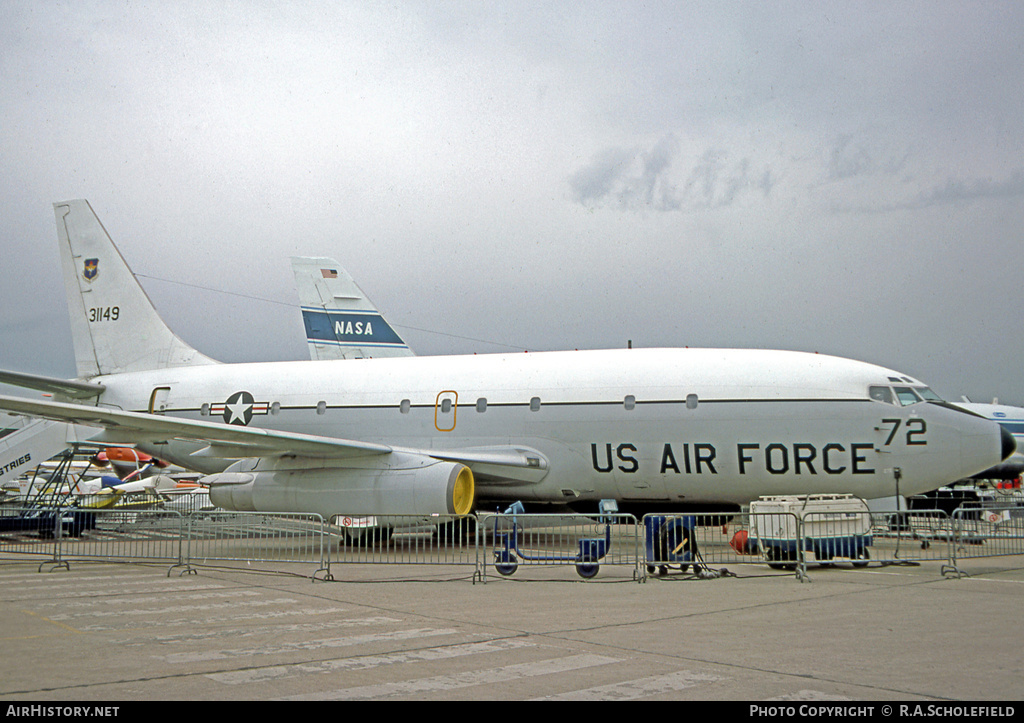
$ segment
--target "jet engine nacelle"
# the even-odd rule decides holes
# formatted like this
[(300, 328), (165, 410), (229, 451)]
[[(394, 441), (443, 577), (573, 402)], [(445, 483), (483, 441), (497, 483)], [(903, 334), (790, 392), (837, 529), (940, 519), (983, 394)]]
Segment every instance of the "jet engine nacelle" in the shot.
[(329, 519), (337, 515), (466, 515), (472, 511), (475, 490), (473, 473), (466, 465), (416, 455), (391, 454), (371, 459), (356, 467), (312, 466), (297, 460), (246, 459), (233, 464), (225, 472), (204, 477), (200, 483), (209, 485), (211, 502), (224, 509), (241, 511), (315, 513)]

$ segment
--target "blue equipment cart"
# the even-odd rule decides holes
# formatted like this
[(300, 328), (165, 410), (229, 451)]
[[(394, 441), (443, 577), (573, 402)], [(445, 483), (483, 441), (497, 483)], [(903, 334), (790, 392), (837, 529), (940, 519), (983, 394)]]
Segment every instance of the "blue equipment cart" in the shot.
[(599, 563), (607, 554), (611, 545), (611, 524), (604, 522), (604, 538), (585, 538), (577, 541), (577, 550), (575, 555), (561, 555), (527, 551), (520, 547), (521, 526), (517, 522), (516, 515), (524, 514), (522, 503), (516, 502), (503, 513), (514, 515), (510, 518), (496, 517), (494, 560), (496, 569), (502, 576), (510, 576), (516, 572), (520, 560), (530, 562), (574, 562), (577, 573), (582, 577), (588, 579), (594, 577), (599, 569)]
[(669, 515), (649, 515), (644, 517), (644, 534), (646, 567), (649, 574), (657, 573), (661, 576), (667, 574), (670, 566), (678, 563), (682, 572), (686, 572), (692, 563), (696, 572), (699, 566), (697, 542), (694, 531), (696, 527), (696, 518), (692, 515), (673, 516)]

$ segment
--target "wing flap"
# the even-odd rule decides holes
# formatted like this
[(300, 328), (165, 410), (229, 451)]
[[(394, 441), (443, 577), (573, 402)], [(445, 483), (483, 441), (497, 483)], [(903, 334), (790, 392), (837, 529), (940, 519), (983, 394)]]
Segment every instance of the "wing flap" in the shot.
[(525, 447), (500, 446), (494, 447), (468, 448), (452, 450), (434, 450), (429, 452), (430, 456), (441, 460), (459, 462), (471, 468), (474, 474), (482, 479), (499, 482), (534, 484), (541, 481), (548, 473), (549, 465), (547, 458), (537, 450)]

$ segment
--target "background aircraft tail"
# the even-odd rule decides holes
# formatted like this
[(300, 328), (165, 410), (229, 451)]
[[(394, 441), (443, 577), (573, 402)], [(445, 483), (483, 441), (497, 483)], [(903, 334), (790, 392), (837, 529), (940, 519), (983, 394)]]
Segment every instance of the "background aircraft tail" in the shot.
[(77, 370), (80, 378), (116, 373), (171, 367), (216, 363), (181, 340), (166, 326), (87, 201), (74, 200), (54, 204), (62, 267), (67, 295)]
[(334, 259), (319, 257), (292, 257), (291, 262), (299, 296), (310, 355), (313, 360), (408, 356), (415, 354), (387, 322), (347, 272)]

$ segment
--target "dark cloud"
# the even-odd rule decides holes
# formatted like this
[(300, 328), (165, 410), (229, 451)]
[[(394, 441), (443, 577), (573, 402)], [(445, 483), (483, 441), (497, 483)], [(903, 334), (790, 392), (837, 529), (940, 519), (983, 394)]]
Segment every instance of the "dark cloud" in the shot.
[[(88, 197), (174, 330), (208, 355), (228, 360), (300, 358), (305, 354), (286, 258), (295, 254), (335, 256), (423, 353), (494, 351), (503, 343), (533, 349), (659, 344), (801, 348), (838, 353), (904, 370), (950, 393), (1024, 401), (1024, 383), (1012, 362), (1024, 356), (1017, 311), (1004, 302), (1024, 240), (1024, 162), (1020, 150), (1024, 101), (1024, 4), (997, 2), (638, 3), (432, 3), (52, 2), (0, 2), (0, 241), (5, 252), (0, 298), (0, 367), (59, 374), (74, 371), (57, 259), (52, 201)], [(272, 304), (194, 289), (198, 286), (274, 300)]]

